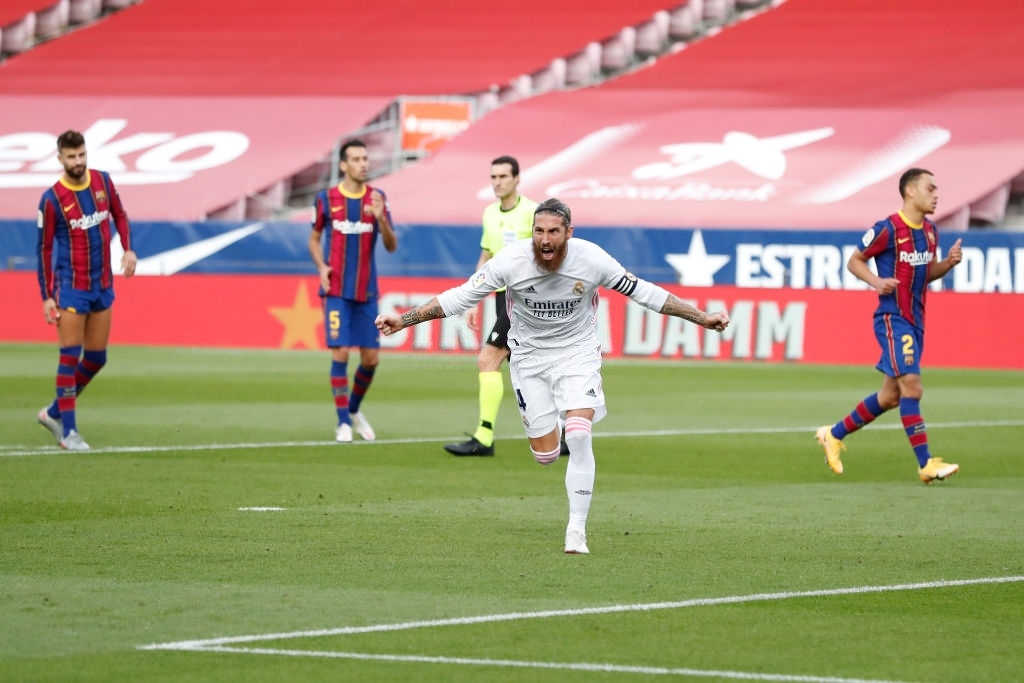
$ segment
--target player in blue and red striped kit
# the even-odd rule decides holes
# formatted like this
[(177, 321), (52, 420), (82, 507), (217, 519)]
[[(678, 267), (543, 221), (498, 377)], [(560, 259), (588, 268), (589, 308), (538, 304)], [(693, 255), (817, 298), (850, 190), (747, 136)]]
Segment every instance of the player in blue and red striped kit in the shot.
[[(397, 236), (393, 228), (385, 195), (379, 190), (367, 185), (369, 163), (366, 144), (359, 140), (345, 142), (340, 151), (339, 167), (344, 179), (339, 185), (319, 192), (315, 198), (312, 228), (308, 246), (320, 278), (320, 289), (325, 315), (326, 346), (332, 351), (330, 378), (338, 422), (334, 438), (339, 442), (352, 442), (353, 428), (365, 440), (375, 440), (374, 432), (361, 409), (361, 403), (372, 381), (379, 359), (380, 336), (374, 321), (378, 313), (378, 286), (375, 249), (379, 237), (389, 253), (397, 249)], [(351, 393), (348, 385), (347, 366), (349, 351), (353, 346), (360, 349), (360, 363), (354, 375)]]
[(63, 448), (79, 451), (88, 450), (89, 446), (78, 433), (75, 414), (77, 397), (106, 363), (114, 297), (110, 246), (112, 230), (116, 229), (124, 252), (120, 265), (126, 277), (134, 275), (137, 259), (131, 247), (131, 232), (128, 219), (110, 175), (102, 171), (88, 169), (84, 136), (78, 131), (68, 130), (57, 139), (58, 158), (64, 170), (60, 179), (42, 195), (38, 212), (39, 239), (37, 244), (38, 276), (46, 322), (57, 326), (60, 356), (56, 380), (56, 400), (37, 414), (38, 422), (53, 433)]
[[(934, 212), (937, 204), (938, 190), (933, 174), (924, 169), (912, 168), (903, 173), (898, 184), (904, 204), (900, 211), (877, 223), (863, 236), (861, 248), (851, 255), (847, 265), (849, 271), (878, 291), (879, 303), (874, 315), (874, 331), (882, 352), (877, 367), (884, 375), (882, 389), (859, 403), (849, 415), (834, 425), (821, 427), (815, 436), (825, 452), (826, 463), (837, 474), (843, 474), (841, 452), (846, 448), (841, 439), (873, 421), (886, 411), (898, 407), (907, 437), (918, 461), (920, 479), (925, 483), (944, 479), (959, 471), (959, 466), (930, 455), (926, 428), (919, 408), (923, 392), (920, 364), (923, 351), (925, 322), (925, 302), (928, 284), (942, 277), (962, 260), (961, 239), (955, 242), (944, 259), (936, 262), (938, 235), (936, 226), (925, 217)], [(874, 258), (877, 275), (867, 265)]]

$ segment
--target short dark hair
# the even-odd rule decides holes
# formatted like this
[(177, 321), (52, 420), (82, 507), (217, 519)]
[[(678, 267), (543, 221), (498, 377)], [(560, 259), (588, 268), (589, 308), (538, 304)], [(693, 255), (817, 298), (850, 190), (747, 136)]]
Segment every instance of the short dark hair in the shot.
[(517, 178), (520, 174), (520, 170), (519, 163), (516, 158), (506, 155), (502, 155), (492, 160), (491, 165), (508, 164), (511, 166), (512, 176)]
[(901, 199), (906, 197), (905, 191), (907, 186), (912, 184), (923, 175), (934, 175), (928, 170), (920, 168), (910, 168), (901, 175), (899, 182), (899, 188)]
[(534, 212), (534, 216), (541, 213), (548, 213), (557, 215), (561, 217), (566, 228), (572, 226), (571, 211), (567, 204), (556, 198), (548, 198), (538, 205)]
[(339, 154), (339, 163), (343, 161), (347, 161), (347, 151), (353, 147), (366, 148), (367, 146), (361, 139), (350, 139), (341, 146)]
[(68, 149), (76, 149), (85, 145), (84, 135), (80, 132), (75, 130), (68, 130), (60, 134), (57, 140), (57, 150)]

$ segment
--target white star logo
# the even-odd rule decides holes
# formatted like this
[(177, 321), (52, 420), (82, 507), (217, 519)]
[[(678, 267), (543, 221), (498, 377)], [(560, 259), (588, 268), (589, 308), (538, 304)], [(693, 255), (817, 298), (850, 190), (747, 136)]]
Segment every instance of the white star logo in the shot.
[(679, 283), (685, 286), (704, 287), (714, 286), (714, 274), (730, 261), (730, 257), (722, 255), (708, 255), (701, 231), (697, 229), (693, 234), (687, 254), (666, 254), (665, 258), (679, 276)]

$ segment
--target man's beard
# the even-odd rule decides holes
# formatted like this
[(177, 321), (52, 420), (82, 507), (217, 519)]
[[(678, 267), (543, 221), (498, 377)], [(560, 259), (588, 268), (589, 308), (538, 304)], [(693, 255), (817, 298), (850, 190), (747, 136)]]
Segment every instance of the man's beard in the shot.
[(86, 165), (79, 165), (70, 168), (66, 168), (66, 172), (69, 177), (76, 180), (80, 180), (84, 177), (86, 170)]
[(533, 251), (535, 263), (543, 270), (550, 272), (556, 272), (560, 267), (564, 261), (567, 253), (568, 240), (559, 247), (554, 250), (553, 258), (549, 261), (544, 260), (541, 250), (536, 242), (533, 243)]

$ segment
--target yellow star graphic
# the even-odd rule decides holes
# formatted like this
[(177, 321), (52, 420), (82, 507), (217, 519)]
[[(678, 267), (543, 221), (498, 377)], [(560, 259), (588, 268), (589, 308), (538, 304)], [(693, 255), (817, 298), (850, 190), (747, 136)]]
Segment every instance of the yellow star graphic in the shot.
[(318, 305), (310, 305), (308, 289), (306, 282), (300, 282), (296, 294), (293, 304), (289, 307), (269, 307), (270, 313), (285, 326), (284, 332), (280, 348), (285, 349), (304, 346), (310, 349), (320, 349), (323, 345), (322, 325), (323, 321), (323, 309)]

